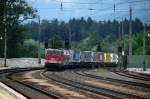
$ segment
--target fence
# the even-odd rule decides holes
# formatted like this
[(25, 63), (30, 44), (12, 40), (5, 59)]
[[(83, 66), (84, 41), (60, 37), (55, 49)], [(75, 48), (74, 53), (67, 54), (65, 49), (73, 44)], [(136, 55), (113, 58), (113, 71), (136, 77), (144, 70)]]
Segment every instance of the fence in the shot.
[(127, 67), (130, 68), (144, 68), (144, 64), (146, 68), (150, 68), (150, 55), (145, 55), (143, 59), (143, 55), (134, 55), (130, 57), (128, 55), (127, 58), (127, 63), (128, 61)]

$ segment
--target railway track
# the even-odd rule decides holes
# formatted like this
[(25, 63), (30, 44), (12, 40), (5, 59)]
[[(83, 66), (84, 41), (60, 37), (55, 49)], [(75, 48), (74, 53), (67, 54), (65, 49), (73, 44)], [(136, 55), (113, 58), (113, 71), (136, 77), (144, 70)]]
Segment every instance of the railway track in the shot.
[(44, 71), (43, 73), (42, 71), (40, 75), (51, 82), (53, 82), (58, 85), (66, 88), (67, 86), (70, 90), (71, 89), (85, 95), (89, 97), (89, 98), (96, 99), (111, 99), (113, 98), (107, 95), (107, 96), (102, 95), (104, 94), (98, 94), (94, 92), (96, 91), (92, 91), (92, 89), (85, 88), (77, 85), (78, 84), (71, 83), (67, 83), (69, 82), (64, 81), (61, 79), (60, 78), (56, 79), (54, 75), (54, 77), (48, 77), (45, 73), (44, 75)]
[(140, 83), (139, 82), (129, 81), (117, 79), (106, 77), (108, 78), (104, 77), (106, 78), (99, 76), (95, 75), (86, 73), (85, 71), (81, 72), (80, 70), (80, 72), (78, 71), (73, 72), (79, 75), (93, 78), (100, 80), (113, 82), (123, 84), (130, 85), (138, 88), (142, 88), (146, 90), (149, 90), (150, 92), (149, 87), (150, 89), (150, 84)]
[(146, 81), (150, 81), (150, 75), (147, 74), (147, 75), (142, 74), (134, 72), (125, 71), (122, 73), (132, 78), (138, 79)]
[(29, 99), (62, 99), (64, 98), (57, 95), (50, 93), (47, 92), (33, 85), (32, 85), (22, 82), (19, 80), (12, 78), (11, 76), (17, 73), (27, 71), (36, 70), (38, 69), (30, 68), (25, 68), (21, 69), (13, 69), (1, 71), (0, 73), (3, 77), (1, 80), (2, 82), (11, 88), (15, 90), (23, 95)]
[(145, 77), (149, 77), (150, 79), (150, 74), (143, 73), (133, 72), (134, 73), (145, 76)]
[(109, 99), (113, 97), (110, 95), (98, 94), (95, 90), (88, 88), (85, 86), (78, 84), (75, 83), (71, 81), (72, 82), (67, 81), (61, 77), (58, 77), (58, 75), (51, 74), (53, 75), (53, 77), (45, 74), (44, 72), (40, 73), (46, 78), (49, 80), (55, 81), (57, 83), (64, 85), (66, 85), (79, 90), (82, 92), (89, 94), (92, 98), (97, 99), (101, 98), (104, 99)]
[(48, 75), (44, 72), (43, 71), (42, 75), (51, 80), (61, 83), (74, 87), (78, 88), (82, 90), (88, 91), (92, 93), (103, 95), (111, 98), (121, 98), (119, 99), (124, 98), (139, 98), (146, 99), (149, 97), (145, 97), (137, 95), (133, 94), (135, 95), (129, 93), (125, 93), (117, 91), (112, 90), (107, 88), (103, 88), (89, 84), (77, 81), (72, 80), (70, 79), (66, 79), (65, 77), (58, 75), (56, 74), (58, 73), (53, 73)]
[(135, 74), (133, 74), (126, 72), (113, 72), (121, 76), (125, 76), (126, 77), (135, 79), (140, 80), (146, 81), (150, 81), (150, 77), (146, 77)]

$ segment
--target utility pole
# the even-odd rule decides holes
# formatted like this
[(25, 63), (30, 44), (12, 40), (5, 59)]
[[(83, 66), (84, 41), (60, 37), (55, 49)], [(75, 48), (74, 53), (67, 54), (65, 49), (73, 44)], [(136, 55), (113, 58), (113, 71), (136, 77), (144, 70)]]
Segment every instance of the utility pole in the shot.
[(119, 68), (121, 71), (121, 49), (120, 51), (121, 45), (121, 31), (120, 24), (119, 22), (118, 31), (118, 56), (119, 64), (118, 62)]
[(5, 26), (4, 32), (5, 34), (5, 39), (4, 44), (5, 42), (4, 47), (4, 67), (7, 67), (7, 29), (6, 20), (6, 16), (4, 20), (5, 24), (4, 22)]
[(121, 46), (121, 29), (120, 24), (119, 22), (118, 30), (118, 34), (119, 42), (119, 46)]
[(131, 58), (132, 54), (132, 7), (130, 5), (130, 15), (129, 28), (129, 60)]
[(122, 38), (120, 39), (122, 39), (123, 51), (125, 49), (125, 45), (124, 38), (125, 37), (124, 34), (124, 27), (123, 18), (122, 21), (122, 27), (121, 25), (122, 29), (122, 33), (121, 31)]
[(39, 26), (38, 32), (39, 38), (38, 51), (38, 64), (41, 64), (41, 49), (40, 45), (41, 39), (40, 40), (41, 36), (40, 38), (41, 34), (41, 27), (40, 23), (41, 24), (40, 20), (40, 16), (38, 16), (38, 20), (39, 24), (38, 27)]
[(122, 33), (121, 31), (122, 37), (122, 55), (121, 53), (122, 59), (122, 65), (124, 70), (126, 67), (126, 61), (125, 48), (125, 40), (124, 27), (124, 20), (122, 18), (122, 27), (121, 25), (122, 29)]
[(143, 71), (147, 70), (146, 69), (145, 64), (145, 39), (146, 29), (145, 24), (144, 22), (144, 26), (143, 37)]
[(4, 67), (7, 67), (7, 12), (6, 14), (7, 11), (6, 10), (7, 2), (5, 2), (4, 11), (4, 26), (5, 24), (4, 32), (5, 36), (3, 37), (5, 38), (4, 43)]

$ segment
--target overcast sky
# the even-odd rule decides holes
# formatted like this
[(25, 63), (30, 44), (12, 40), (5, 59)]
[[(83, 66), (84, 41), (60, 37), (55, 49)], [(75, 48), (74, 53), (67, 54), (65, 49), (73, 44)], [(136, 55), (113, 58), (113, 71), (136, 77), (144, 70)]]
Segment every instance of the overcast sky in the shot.
[[(51, 20), (55, 18), (59, 19), (60, 20), (68, 21), (71, 18), (79, 18), (83, 17), (85, 18), (89, 17), (93, 17), (91, 18), (98, 21), (101, 20), (108, 20), (108, 19), (112, 20), (116, 19), (117, 20), (121, 20), (125, 18), (129, 18), (129, 7), (131, 6), (133, 9), (133, 18), (139, 17), (142, 21), (147, 22), (149, 21), (150, 24), (150, 0), (27, 0), (31, 6), (32, 6), (38, 10), (38, 13), (41, 17), (41, 19), (46, 19)], [(62, 10), (61, 7), (61, 1), (62, 3)], [(114, 9), (114, 4), (115, 6), (115, 12)]]

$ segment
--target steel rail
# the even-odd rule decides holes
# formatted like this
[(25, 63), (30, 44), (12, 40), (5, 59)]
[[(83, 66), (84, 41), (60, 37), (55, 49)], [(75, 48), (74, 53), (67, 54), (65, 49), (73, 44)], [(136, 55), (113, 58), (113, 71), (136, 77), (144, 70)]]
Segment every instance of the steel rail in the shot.
[[(41, 89), (36, 87), (36, 86), (28, 84), (24, 82), (22, 82), (18, 80), (11, 78), (11, 76), (17, 73), (25, 71), (38, 70), (35, 68), (27, 68), (23, 69), (11, 69), (5, 70), (2, 72), (1, 73), (1, 74), (5, 74), (5, 78), (16, 83), (18, 83), (25, 87), (29, 88), (36, 91), (37, 92), (43, 93), (42, 94), (47, 96), (51, 98), (58, 99), (65, 99), (63, 97), (56, 95), (52, 93), (47, 92)], [(26, 97), (30, 99), (32, 99), (24, 93), (19, 91), (18, 89), (13, 87), (4, 81), (2, 81), (2, 82), (11, 88), (18, 92), (22, 94)]]
[(125, 84), (137, 87), (144, 88), (147, 90), (150, 88), (150, 84), (141, 83), (139, 82), (130, 81), (122, 80), (113, 78), (105, 77), (104, 79), (104, 77), (91, 74), (90, 74), (83, 72), (81, 73), (76, 71), (75, 73), (80, 75), (89, 77), (101, 80), (113, 82)]
[(63, 77), (59, 76), (54, 73), (50, 74), (52, 75), (48, 75), (44, 73), (42, 74), (49, 79), (59, 82), (64, 84), (78, 88), (92, 92), (97, 94), (101, 94), (105, 96), (107, 96), (113, 98), (121, 98), (119, 99), (124, 98), (130, 98), (128, 97), (132, 98), (130, 97), (137, 98), (147, 99), (146, 97), (134, 95), (132, 94), (124, 93), (116, 91), (110, 89), (104, 88), (99, 87), (88, 84), (75, 81), (67, 79)]

